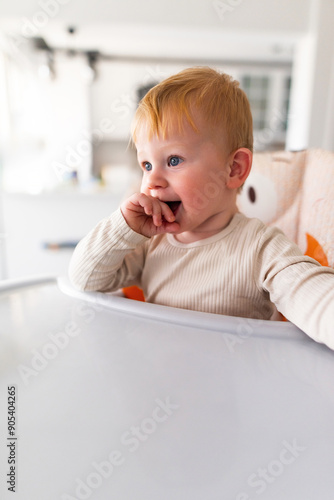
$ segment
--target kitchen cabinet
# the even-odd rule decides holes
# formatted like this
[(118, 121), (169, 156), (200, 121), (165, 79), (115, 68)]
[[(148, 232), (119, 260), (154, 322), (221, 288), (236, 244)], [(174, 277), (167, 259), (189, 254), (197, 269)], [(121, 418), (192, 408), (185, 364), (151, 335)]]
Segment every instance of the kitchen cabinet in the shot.
[[(139, 100), (139, 88), (149, 87), (191, 65), (197, 65), (195, 61), (187, 63), (163, 63), (156, 64), (132, 61), (106, 61), (100, 60), (97, 69), (97, 78), (94, 82), (91, 89), (92, 115), (92, 133), (93, 145), (97, 150), (104, 142), (113, 141), (128, 141), (130, 137), (131, 122)], [(288, 63), (269, 66), (260, 62), (249, 65), (235, 62), (228, 64), (211, 64), (217, 69), (231, 75), (238, 80), (248, 96), (251, 105), (254, 122), (255, 145), (257, 150), (263, 150), (274, 147), (284, 147), (288, 116), (291, 75), (291, 68)]]
[(85, 192), (70, 188), (68, 190), (34, 195), (19, 193), (3, 193), (4, 231), (2, 261), (4, 272), (4, 278), (16, 278), (42, 274), (51, 274), (56, 275), (67, 274), (68, 265), (73, 251), (73, 245), (92, 229), (97, 222), (111, 213), (119, 206), (123, 193), (111, 193), (107, 191)]

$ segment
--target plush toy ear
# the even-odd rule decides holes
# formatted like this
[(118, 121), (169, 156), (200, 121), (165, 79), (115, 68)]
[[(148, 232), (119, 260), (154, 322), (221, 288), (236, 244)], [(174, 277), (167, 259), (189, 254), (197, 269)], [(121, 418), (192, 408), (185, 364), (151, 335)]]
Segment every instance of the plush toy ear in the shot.
[(230, 173), (226, 184), (228, 188), (233, 189), (237, 189), (243, 185), (247, 178), (250, 172), (252, 164), (252, 153), (249, 149), (245, 148), (240, 148), (232, 153), (231, 157), (229, 161), (230, 165)]
[(322, 247), (314, 237), (307, 233), (306, 234), (307, 244), (307, 248), (305, 252), (305, 255), (312, 257), (314, 259), (324, 266), (329, 266), (328, 260), (326, 255)]
[(126, 287), (122, 289), (123, 293), (126, 298), (128, 298), (139, 301), (144, 301), (145, 303), (145, 298), (143, 292), (139, 287), (135, 286), (130, 286), (132, 287)]

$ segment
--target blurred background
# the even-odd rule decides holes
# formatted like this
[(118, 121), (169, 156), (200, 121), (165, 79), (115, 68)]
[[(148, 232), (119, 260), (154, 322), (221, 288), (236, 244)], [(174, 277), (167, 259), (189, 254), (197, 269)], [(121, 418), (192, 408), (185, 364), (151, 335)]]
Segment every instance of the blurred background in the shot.
[(13, 0), (0, 5), (0, 279), (15, 278), (39, 274), (65, 274), (74, 245), (102, 218), (111, 213), (138, 182), (139, 170), (136, 166), (135, 151), (128, 146), (131, 120), (139, 100), (152, 85), (187, 66), (208, 65), (227, 72), (240, 81), (250, 100), (254, 121), (255, 151), (315, 148), (334, 150), (334, 4), (332, 0), (148, 0), (108, 0)]

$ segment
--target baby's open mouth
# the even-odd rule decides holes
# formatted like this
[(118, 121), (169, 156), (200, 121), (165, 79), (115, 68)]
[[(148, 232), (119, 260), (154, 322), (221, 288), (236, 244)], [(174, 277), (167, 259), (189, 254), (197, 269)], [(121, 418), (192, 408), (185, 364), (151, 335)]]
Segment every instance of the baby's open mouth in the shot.
[(165, 202), (169, 207), (172, 211), (174, 215), (175, 216), (181, 204), (181, 201), (172, 201), (168, 202)]

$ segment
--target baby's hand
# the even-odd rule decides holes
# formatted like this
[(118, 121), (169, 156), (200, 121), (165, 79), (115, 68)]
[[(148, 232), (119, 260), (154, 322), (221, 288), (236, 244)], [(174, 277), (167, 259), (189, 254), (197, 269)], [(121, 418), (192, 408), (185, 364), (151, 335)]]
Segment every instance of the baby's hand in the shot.
[(124, 218), (131, 229), (138, 233), (148, 237), (163, 233), (174, 233), (178, 231), (180, 225), (175, 221), (175, 217), (169, 206), (165, 203), (154, 197), (146, 195), (143, 193), (136, 193), (122, 203), (120, 208)]

